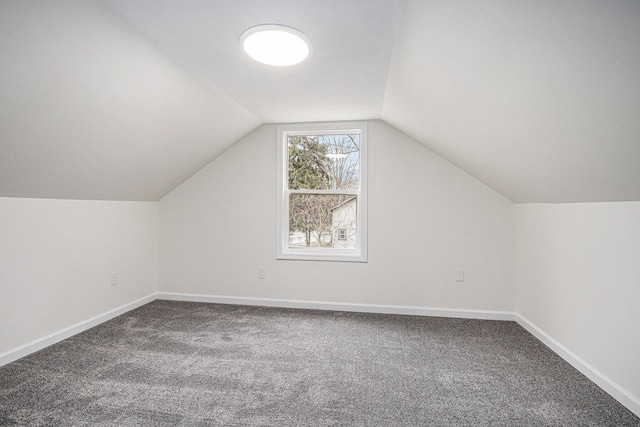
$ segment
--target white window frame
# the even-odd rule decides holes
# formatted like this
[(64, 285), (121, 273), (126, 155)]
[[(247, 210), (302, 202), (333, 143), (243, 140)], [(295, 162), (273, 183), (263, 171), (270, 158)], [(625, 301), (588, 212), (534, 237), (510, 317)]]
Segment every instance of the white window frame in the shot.
[[(367, 122), (333, 122), (331, 123), (307, 123), (280, 125), (277, 129), (277, 166), (278, 174), (277, 211), (277, 259), (288, 260), (344, 261), (357, 262), (367, 262), (367, 170)], [(360, 185), (358, 189), (344, 190), (288, 190), (288, 149), (287, 136), (291, 134), (300, 135), (343, 134), (346, 133), (360, 133)], [(352, 249), (342, 248), (299, 247), (293, 248), (289, 247), (289, 198), (292, 193), (300, 194), (306, 192), (313, 194), (356, 194), (356, 247)]]

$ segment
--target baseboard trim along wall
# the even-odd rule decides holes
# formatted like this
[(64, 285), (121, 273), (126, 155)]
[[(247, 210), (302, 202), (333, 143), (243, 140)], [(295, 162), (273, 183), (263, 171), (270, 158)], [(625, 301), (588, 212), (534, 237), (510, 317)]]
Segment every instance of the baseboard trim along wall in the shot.
[(584, 375), (636, 415), (640, 417), (640, 399), (629, 392), (610, 379), (588, 363), (572, 352), (542, 330), (523, 316), (516, 314), (516, 322)]
[(157, 299), (179, 301), (291, 308), (370, 313), (444, 317), (486, 320), (515, 321), (535, 337), (635, 414), (640, 417), (640, 399), (627, 391), (576, 355), (524, 317), (513, 312), (480, 310), (453, 309), (406, 306), (327, 302), (224, 296), (157, 292), (149, 295), (41, 338), (0, 354), (0, 367), (82, 332)]
[(155, 300), (157, 298), (155, 293), (154, 293), (111, 310), (48, 335), (25, 344), (16, 348), (0, 354), (0, 366), (5, 365), (28, 355), (36, 352), (61, 341), (89, 329), (118, 316)]
[(436, 308), (409, 306), (385, 305), (312, 301), (243, 297), (172, 293), (158, 292), (157, 299), (181, 301), (260, 306), (287, 308), (312, 309), (334, 311), (343, 311), (369, 313), (409, 315), (458, 318), (490, 320), (515, 321), (515, 313), (503, 311), (494, 311)]
[(333, 302), (324, 302), (224, 296), (174, 293), (154, 293), (58, 331), (13, 349), (0, 354), (0, 366), (5, 365), (91, 328), (157, 299), (180, 301), (259, 306), (337, 311), (347, 311), (369, 313), (411, 315), (492, 320), (515, 321), (515, 313), (499, 311), (465, 310), (386, 305), (377, 305)]

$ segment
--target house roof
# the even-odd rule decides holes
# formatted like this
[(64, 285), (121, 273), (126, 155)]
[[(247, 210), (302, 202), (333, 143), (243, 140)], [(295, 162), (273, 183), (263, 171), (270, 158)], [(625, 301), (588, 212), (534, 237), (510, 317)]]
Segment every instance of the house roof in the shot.
[(348, 203), (355, 200), (357, 196), (353, 195), (352, 195), (341, 202), (332, 208), (331, 207), (331, 211), (335, 210), (342, 207)]
[[(0, 196), (134, 200), (158, 200), (260, 124), (276, 122), (382, 119), (516, 202), (555, 202), (640, 200), (640, 2), (499, 0), (495, 1), (375, 0), (263, 0), (213, 1), (98, 0), (70, 1), (0, 0)], [(264, 22), (291, 25), (306, 33), (314, 47), (312, 57), (299, 67), (277, 69), (254, 63), (239, 50), (238, 39), (243, 30)]]

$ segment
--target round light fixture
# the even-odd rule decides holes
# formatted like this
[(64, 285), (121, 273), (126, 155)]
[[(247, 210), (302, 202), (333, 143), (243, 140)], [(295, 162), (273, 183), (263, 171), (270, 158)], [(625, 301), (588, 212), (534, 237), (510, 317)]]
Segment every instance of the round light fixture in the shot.
[(309, 57), (311, 53), (311, 42), (303, 33), (293, 28), (281, 25), (259, 25), (248, 29), (243, 32), (240, 38), (240, 44), (244, 51), (252, 58), (262, 63), (274, 66), (288, 66), (297, 64), (303, 61)]

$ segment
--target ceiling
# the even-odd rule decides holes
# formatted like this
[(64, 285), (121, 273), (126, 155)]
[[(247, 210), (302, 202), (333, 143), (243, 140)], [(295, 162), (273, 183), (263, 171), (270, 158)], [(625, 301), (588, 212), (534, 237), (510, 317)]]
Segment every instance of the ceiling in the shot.
[[(574, 202), (640, 200), (640, 1), (577, 0), (562, 2), (530, 0), (235, 0), (51, 0), (0, 0), (0, 196), (130, 200), (158, 200), (261, 123), (374, 119), (386, 121), (515, 202)], [(302, 31), (313, 41), (313, 56), (297, 68), (273, 68), (252, 61), (241, 52), (237, 41), (245, 28), (264, 23), (286, 24)]]
[[(206, 0), (169, 1), (145, 0), (104, 0), (147, 33), (174, 57), (203, 76), (244, 106), (265, 123), (273, 123), (380, 118), (382, 106), (393, 41), (393, 29), (396, 0)], [(309, 37), (313, 46), (312, 57), (297, 67), (285, 68), (273, 67), (255, 62), (240, 49), (239, 38), (244, 30), (260, 24), (283, 24), (299, 29)]]
[(399, 17), (382, 118), (516, 202), (576, 202), (640, 200), (640, 2), (636, 0), (605, 2), (597, 0), (553, 1), (525, 0), (442, 1), (417, 0), (399, 2)]

